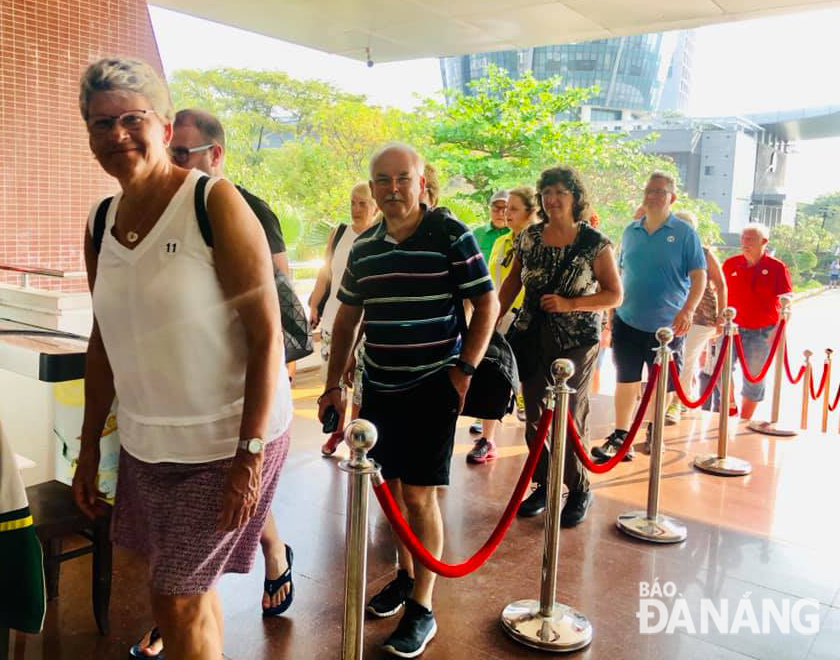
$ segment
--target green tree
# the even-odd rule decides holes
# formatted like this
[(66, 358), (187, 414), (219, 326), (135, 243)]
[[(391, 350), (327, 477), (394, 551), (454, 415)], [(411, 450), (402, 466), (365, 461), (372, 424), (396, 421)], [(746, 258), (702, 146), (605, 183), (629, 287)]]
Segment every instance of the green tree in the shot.
[(771, 231), (771, 243), (776, 250), (776, 257), (783, 261), (789, 268), (794, 284), (801, 285), (816, 275), (815, 268), (819, 265), (818, 253), (831, 244), (831, 233), (822, 228), (822, 217), (803, 217), (799, 216), (796, 226), (779, 225)]
[[(493, 191), (527, 183), (533, 185), (544, 168), (559, 164), (571, 165), (581, 172), (604, 231), (617, 241), (641, 201), (641, 192), (651, 171), (662, 170), (677, 178), (677, 170), (671, 161), (647, 152), (644, 146), (656, 137), (637, 141), (621, 133), (597, 133), (586, 123), (563, 118), (576, 116), (581, 105), (596, 89), (562, 88), (559, 76), (538, 82), (529, 72), (517, 80), (498, 67), (490, 66), (486, 77), (472, 83), (469, 95), (451, 93), (446, 106), (428, 100), (424, 110), (431, 125), (432, 144), (429, 153), (454, 180), (464, 182), (457, 195), (485, 209)], [(698, 200), (684, 200), (680, 204), (698, 213), (705, 240), (717, 243), (720, 235), (710, 217), (717, 207)]]
[(301, 227), (295, 232), (302, 238), (313, 236), (302, 242), (313, 251), (324, 244), (324, 222), (328, 228), (347, 217), (349, 191), (355, 183), (368, 179), (367, 165), (371, 153), (385, 142), (396, 140), (410, 141), (421, 149), (428, 141), (423, 116), (368, 104), (365, 97), (344, 93), (326, 82), (297, 80), (281, 72), (234, 69), (216, 69), (207, 71), (179, 70), (170, 79), (170, 92), (176, 108), (195, 107), (211, 112), (223, 122), (226, 134), (226, 175), (265, 199), (275, 210), (282, 209), (287, 222)]

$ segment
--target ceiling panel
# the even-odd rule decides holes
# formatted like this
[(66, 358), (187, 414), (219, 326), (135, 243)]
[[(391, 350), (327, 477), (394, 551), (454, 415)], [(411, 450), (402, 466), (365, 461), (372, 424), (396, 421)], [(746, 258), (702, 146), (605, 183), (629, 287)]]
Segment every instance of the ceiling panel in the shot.
[(667, 24), (673, 21), (685, 20), (686, 18), (714, 20), (720, 18), (723, 12), (713, 0), (645, 0), (641, 2), (628, 2), (624, 0), (603, 0), (596, 2), (589, 0), (567, 0), (563, 4), (587, 17), (594, 22), (608, 29), (620, 29), (635, 28), (642, 32), (650, 32), (647, 26)]
[(783, 13), (840, 6), (840, 0), (817, 2), (813, 0), (565, 0), (558, 3), (539, 0), (160, 0), (152, 0), (159, 6), (328, 52), (363, 60), (367, 58), (366, 48), (370, 48), (372, 59), (379, 62), (566, 43), (613, 36), (663, 31)]
[(547, 3), (520, 9), (514, 13), (477, 18), (470, 21), (478, 28), (502, 41), (514, 43), (520, 48), (558, 43), (558, 37), (561, 33), (566, 41), (580, 41), (613, 36), (601, 26), (579, 13), (559, 3)]

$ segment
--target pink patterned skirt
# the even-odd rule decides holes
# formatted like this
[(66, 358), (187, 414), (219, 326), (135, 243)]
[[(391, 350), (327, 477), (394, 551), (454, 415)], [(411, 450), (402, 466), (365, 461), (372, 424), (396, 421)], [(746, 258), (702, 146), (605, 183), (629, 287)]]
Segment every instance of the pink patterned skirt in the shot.
[(266, 445), (261, 484), (261, 494), (256, 514), (245, 526), (231, 532), (216, 531), (217, 517), (221, 509), (223, 485), (233, 458), (198, 464), (163, 463), (145, 463), (121, 450), (111, 532), (112, 542), (144, 555), (149, 561), (151, 589), (153, 593), (165, 595), (188, 595), (205, 592), (213, 587), (222, 573), (248, 573), (253, 565), (263, 526), (272, 502), (280, 471), (288, 452), (291, 437), (288, 432)]

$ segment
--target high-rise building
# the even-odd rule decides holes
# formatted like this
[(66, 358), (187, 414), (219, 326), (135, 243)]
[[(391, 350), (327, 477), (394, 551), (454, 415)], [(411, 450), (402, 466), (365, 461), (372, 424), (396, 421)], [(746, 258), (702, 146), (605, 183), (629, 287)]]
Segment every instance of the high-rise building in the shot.
[(440, 63), (444, 87), (470, 94), (469, 83), (483, 77), (491, 63), (505, 70), (515, 78), (530, 70), (539, 81), (560, 74), (563, 87), (598, 87), (599, 93), (591, 97), (582, 108), (580, 119), (598, 121), (626, 120), (641, 115), (667, 111), (682, 111), (686, 106), (690, 92), (692, 62), (694, 46), (694, 32), (687, 31), (630, 36), (573, 44), (553, 45), (515, 51), (506, 51), (442, 58)]

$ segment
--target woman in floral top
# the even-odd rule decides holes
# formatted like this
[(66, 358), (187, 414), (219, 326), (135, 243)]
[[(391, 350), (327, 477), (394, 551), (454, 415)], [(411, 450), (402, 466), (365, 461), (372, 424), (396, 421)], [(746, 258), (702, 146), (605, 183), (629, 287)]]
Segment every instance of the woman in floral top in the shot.
[[(527, 417), (526, 440), (530, 446), (535, 442), (537, 425), (544, 408), (543, 399), (546, 387), (552, 384), (550, 366), (559, 357), (574, 361), (576, 374), (567, 382), (577, 393), (570, 395), (570, 410), (585, 447), (588, 443), (589, 388), (598, 353), (602, 311), (618, 306), (622, 298), (622, 287), (611, 243), (607, 237), (585, 223), (591, 211), (586, 191), (578, 174), (572, 168), (560, 166), (543, 171), (538, 182), (541, 222), (524, 230), (517, 240), (512, 268), (499, 293), (502, 318), (523, 286), (525, 290), (524, 303), (515, 323), (516, 328), (523, 329), (534, 323), (539, 324), (539, 365), (536, 372), (522, 382)], [(570, 443), (566, 444), (564, 483), (569, 488), (569, 496), (561, 517), (561, 526), (570, 527), (579, 524), (585, 517), (592, 500), (587, 473), (574, 453)], [(537, 487), (520, 506), (519, 516), (535, 516), (545, 509), (548, 456), (545, 450), (533, 478)]]

